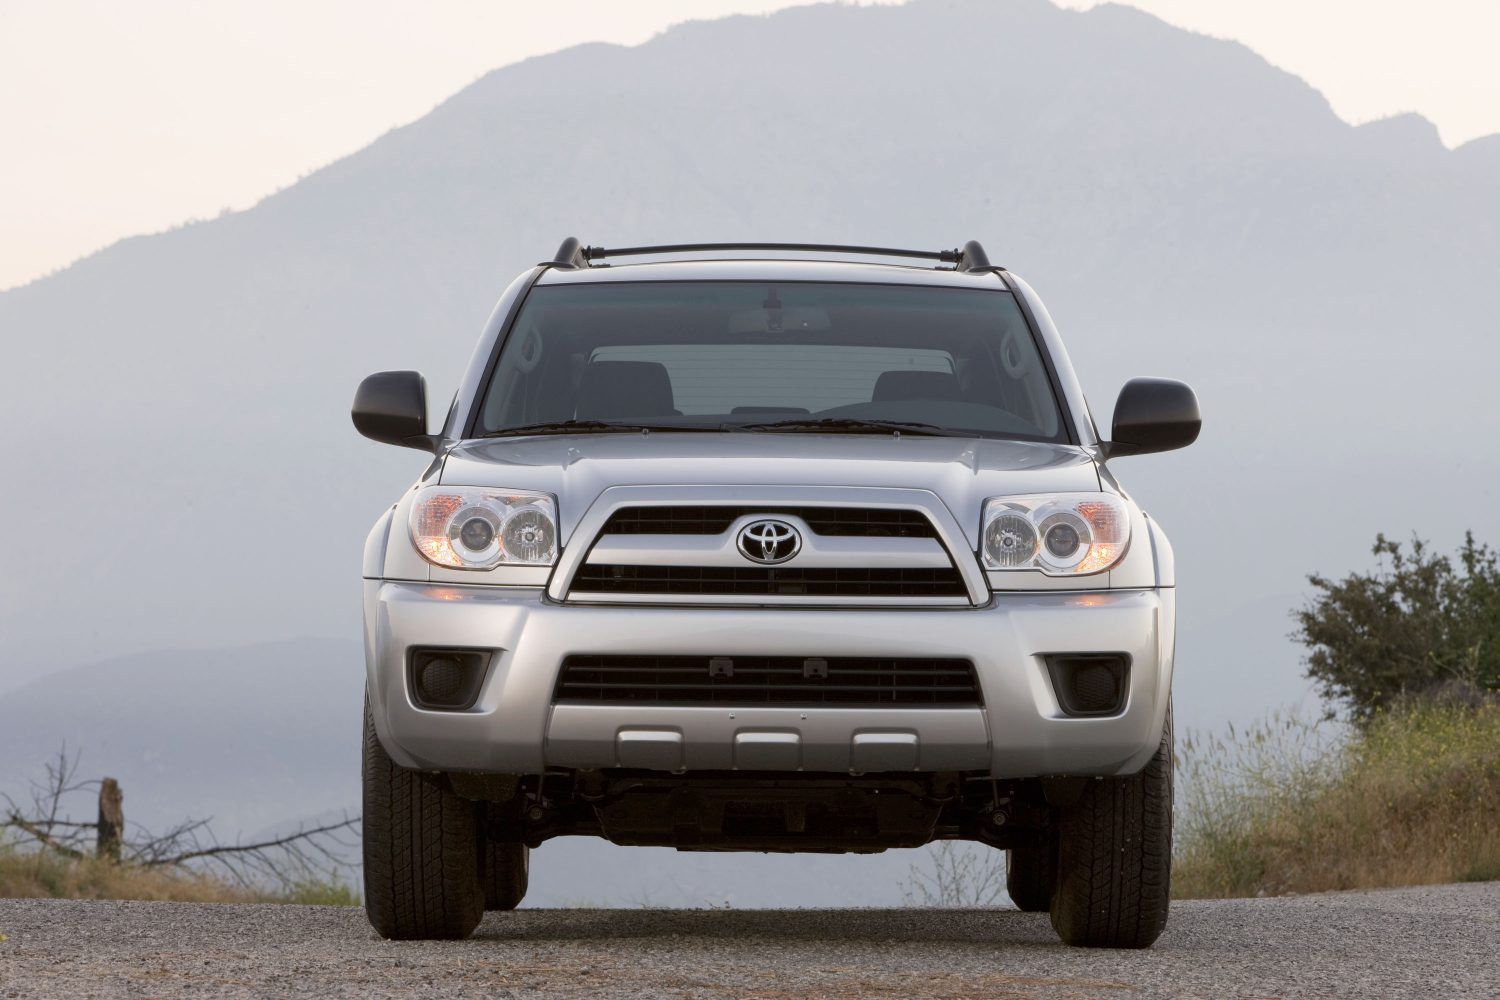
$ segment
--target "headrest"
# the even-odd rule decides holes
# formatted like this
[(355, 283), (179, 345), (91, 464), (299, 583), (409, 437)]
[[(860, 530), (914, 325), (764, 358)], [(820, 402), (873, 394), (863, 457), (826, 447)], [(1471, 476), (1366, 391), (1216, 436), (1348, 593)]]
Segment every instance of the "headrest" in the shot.
[(594, 361), (585, 366), (580, 386), (576, 414), (577, 419), (615, 419), (665, 416), (675, 414), (674, 399), (669, 375), (664, 365), (656, 362), (616, 361)]
[(894, 370), (884, 372), (876, 379), (871, 401), (876, 402), (920, 399), (955, 400), (961, 398), (961, 388), (957, 377), (954, 373), (910, 370)]

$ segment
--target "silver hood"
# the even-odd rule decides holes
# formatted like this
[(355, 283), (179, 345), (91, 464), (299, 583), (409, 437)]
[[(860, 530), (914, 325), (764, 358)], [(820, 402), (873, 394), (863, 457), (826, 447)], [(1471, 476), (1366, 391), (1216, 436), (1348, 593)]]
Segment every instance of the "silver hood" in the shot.
[(973, 543), (977, 540), (981, 504), (987, 497), (1033, 493), (1094, 491), (1101, 488), (1097, 468), (1087, 453), (1075, 446), (985, 439), (743, 432), (739, 433), (622, 433), (480, 440), (461, 444), (448, 453), (439, 477), (442, 484), (512, 488), (553, 494), (558, 499), (562, 538), (568, 538), (589, 506), (605, 489), (616, 486), (691, 485), (802, 486), (910, 488), (929, 490), (942, 500)]

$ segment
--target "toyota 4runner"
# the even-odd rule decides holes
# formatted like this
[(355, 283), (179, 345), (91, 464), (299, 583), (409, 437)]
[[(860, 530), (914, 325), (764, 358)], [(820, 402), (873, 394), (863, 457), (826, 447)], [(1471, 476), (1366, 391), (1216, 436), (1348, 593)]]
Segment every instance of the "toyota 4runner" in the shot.
[[(1148, 947), (1167, 920), (1172, 813), (1173, 555), (1165, 535), (1112, 476), (1113, 458), (1189, 445), (1201, 426), (1196, 396), (1181, 382), (1135, 378), (1119, 394), (1109, 440), (1101, 440), (1057, 331), (1033, 289), (970, 244), (938, 252), (816, 245), (720, 244), (604, 250), (571, 240), (504, 291), (438, 433), (428, 432), (425, 382), (415, 371), (373, 374), (360, 385), (351, 415), (364, 436), (433, 453), (423, 475), (373, 527), (362, 559), (367, 680), (363, 769), (365, 902), (371, 924), (386, 938), (466, 937), (487, 911), (515, 908), (527, 889), (529, 850), (559, 835), (705, 851), (875, 852), (957, 838), (1007, 851), (1009, 895), (1022, 910), (1045, 911), (1067, 944)], [(650, 255), (654, 262), (612, 267), (604, 259)]]

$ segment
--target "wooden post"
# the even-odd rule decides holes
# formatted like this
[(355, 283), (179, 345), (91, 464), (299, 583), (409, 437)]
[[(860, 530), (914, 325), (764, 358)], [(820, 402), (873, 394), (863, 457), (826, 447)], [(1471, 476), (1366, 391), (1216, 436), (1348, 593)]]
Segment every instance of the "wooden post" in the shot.
[(97, 842), (96, 857), (116, 864), (121, 858), (121, 842), (124, 828), (123, 807), (123, 796), (116, 779), (105, 777), (101, 783), (98, 804)]

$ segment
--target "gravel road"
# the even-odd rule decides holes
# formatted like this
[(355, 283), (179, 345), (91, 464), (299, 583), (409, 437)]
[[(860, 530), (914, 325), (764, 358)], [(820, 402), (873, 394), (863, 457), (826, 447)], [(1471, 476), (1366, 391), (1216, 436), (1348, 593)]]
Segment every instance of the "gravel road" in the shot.
[(1500, 882), (1276, 899), (1188, 902), (1174, 905), (1168, 930), (1151, 952), (1072, 951), (1057, 944), (1045, 917), (1000, 910), (536, 910), (490, 915), (472, 940), (459, 943), (392, 944), (376, 939), (359, 909), (266, 905), (0, 900), (0, 997), (209, 996), (442, 997), (528, 995), (652, 997), (948, 997), (1357, 996), (1494, 997), (1500, 994)]

